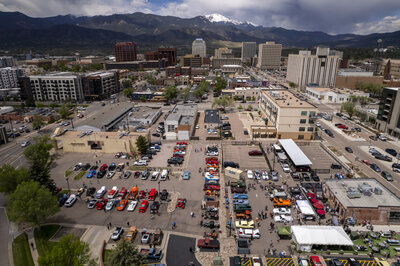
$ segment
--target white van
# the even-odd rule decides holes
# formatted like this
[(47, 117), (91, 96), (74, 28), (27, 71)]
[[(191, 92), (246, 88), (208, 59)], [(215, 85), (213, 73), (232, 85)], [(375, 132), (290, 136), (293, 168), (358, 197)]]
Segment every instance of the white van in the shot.
[(237, 233), (237, 235), (241, 238), (249, 238), (253, 239), (258, 238), (256, 239), (260, 238), (260, 234), (259, 229), (246, 229), (240, 228)]

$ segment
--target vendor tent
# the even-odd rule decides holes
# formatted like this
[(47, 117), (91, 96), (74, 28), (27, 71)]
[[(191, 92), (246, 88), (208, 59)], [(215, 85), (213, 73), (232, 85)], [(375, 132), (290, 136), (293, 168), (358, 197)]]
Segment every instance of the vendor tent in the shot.
[(341, 246), (353, 246), (353, 243), (342, 227), (338, 226), (328, 226), (306, 225), (301, 226), (292, 226), (291, 229), (292, 234), (292, 238), (296, 244), (298, 250), (306, 251), (307, 252), (311, 251), (314, 245), (331, 246), (337, 246), (338, 248)]
[(317, 209), (323, 209), (324, 208), (323, 204), (322, 204), (318, 202), (314, 203), (313, 206)]
[(296, 200), (296, 203), (297, 207), (300, 211), (303, 216), (315, 216), (315, 213), (309, 202), (306, 200)]
[(278, 235), (282, 238), (286, 238), (291, 236), (290, 228), (289, 226), (285, 226), (281, 225), (277, 227), (277, 231)]

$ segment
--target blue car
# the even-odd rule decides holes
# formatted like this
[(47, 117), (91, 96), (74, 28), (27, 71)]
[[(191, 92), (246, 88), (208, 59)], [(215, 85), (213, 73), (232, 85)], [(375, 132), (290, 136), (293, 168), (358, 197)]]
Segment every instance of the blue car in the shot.
[(381, 170), (378, 165), (374, 164), (370, 164), (370, 167), (376, 172), (381, 172)]
[(241, 204), (247, 204), (245, 205), (249, 204), (249, 201), (248, 200), (240, 199), (235, 199), (233, 202), (234, 205)]
[(182, 178), (184, 180), (189, 180), (190, 178), (190, 171), (185, 171)]
[(90, 170), (87, 174), (87, 178), (92, 178), (95, 174), (96, 176), (96, 171), (94, 170)]
[(248, 195), (246, 194), (233, 194), (233, 199), (248, 199)]
[(396, 150), (388, 148), (389, 149), (385, 149), (386, 152), (393, 156), (397, 156), (397, 154)]

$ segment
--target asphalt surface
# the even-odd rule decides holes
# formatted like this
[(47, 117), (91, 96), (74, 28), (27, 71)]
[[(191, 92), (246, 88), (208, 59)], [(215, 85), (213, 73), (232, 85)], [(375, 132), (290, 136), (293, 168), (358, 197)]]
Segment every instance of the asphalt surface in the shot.
[(167, 250), (166, 261), (167, 265), (181, 266), (187, 266), (190, 261), (193, 261), (195, 265), (201, 265), (196, 259), (193, 253), (190, 252), (190, 247), (195, 248), (196, 244), (196, 239), (187, 237), (179, 236), (171, 234), (169, 238)]
[(6, 216), (6, 211), (4, 207), (0, 207), (0, 239), (3, 241), (0, 241), (0, 250), (2, 250), (2, 254), (0, 257), (0, 265), (10, 265), (8, 247), (9, 231), (9, 227), (8, 220)]

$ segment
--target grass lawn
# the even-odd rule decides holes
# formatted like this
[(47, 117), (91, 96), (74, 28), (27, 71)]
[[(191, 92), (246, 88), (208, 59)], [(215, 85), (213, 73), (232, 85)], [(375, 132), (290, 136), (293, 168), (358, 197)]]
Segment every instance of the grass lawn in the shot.
[(111, 250), (104, 249), (103, 252), (103, 261), (105, 266), (108, 266), (107, 261), (108, 257), (111, 252)]
[(14, 264), (16, 266), (34, 266), (34, 264), (31, 253), (29, 245), (28, 238), (26, 233), (22, 233), (22, 234), (15, 238), (12, 244), (12, 248)]
[[(362, 245), (367, 247), (368, 251), (360, 252), (358, 253), (367, 253), (371, 252), (371, 250), (368, 245), (369, 244), (364, 243), (364, 239), (363, 238), (359, 238), (361, 239), (353, 240), (354, 245), (359, 246), (361, 246)], [(396, 246), (390, 245), (388, 249), (381, 250), (381, 254), (383, 254), (387, 253), (388, 250), (390, 250), (390, 255), (391, 257), (396, 256), (396, 252), (397, 253), (394, 249), (395, 248), (399, 248), (400, 246)], [(385, 241), (390, 238), (379, 237), (378, 239), (373, 239), (369, 238), (373, 241), (373, 246), (377, 246), (378, 248), (378, 243), (385, 242)], [(395, 239), (400, 240), (399, 235), (398, 237), (397, 235), (390, 239)]]
[(47, 225), (40, 227), (40, 230), (35, 228), (34, 235), (36, 244), (39, 255), (40, 256), (41, 256), (47, 253), (56, 243), (48, 240), (57, 232), (60, 227), (60, 225)]
[(66, 177), (70, 176), (73, 172), (73, 170), (66, 170), (65, 173), (65, 177)]
[(82, 178), (86, 173), (86, 171), (80, 171), (74, 178), (74, 180), (78, 180)]

